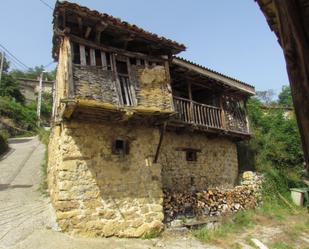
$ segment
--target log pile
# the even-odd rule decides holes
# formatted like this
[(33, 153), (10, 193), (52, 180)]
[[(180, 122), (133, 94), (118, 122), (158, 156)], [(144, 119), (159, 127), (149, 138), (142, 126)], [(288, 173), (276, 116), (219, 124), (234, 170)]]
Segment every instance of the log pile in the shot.
[(206, 191), (180, 193), (176, 192), (164, 191), (164, 204), (163, 204), (166, 222), (173, 220), (178, 217), (184, 216), (188, 217), (197, 216), (219, 216), (225, 213), (231, 213), (246, 209), (255, 208), (260, 201), (260, 191), (259, 191), (261, 179), (254, 175), (253, 179), (244, 181), (244, 185), (238, 186), (231, 189), (221, 189), (217, 188), (205, 190)]

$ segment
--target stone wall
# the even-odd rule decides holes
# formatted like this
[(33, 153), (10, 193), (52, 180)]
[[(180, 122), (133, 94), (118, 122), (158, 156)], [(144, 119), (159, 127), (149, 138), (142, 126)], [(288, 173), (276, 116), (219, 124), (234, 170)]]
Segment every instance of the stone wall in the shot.
[[(132, 65), (130, 72), (130, 81), (133, 86), (137, 100), (137, 107), (139, 108), (162, 111), (172, 111), (172, 97), (171, 93), (168, 89), (168, 78), (166, 70), (163, 66), (152, 66), (148, 68), (141, 66)], [(106, 70), (103, 70), (99, 67), (89, 66), (73, 65), (73, 71), (74, 87), (75, 97), (79, 99), (85, 99), (96, 100), (117, 105), (119, 104), (118, 94), (116, 88), (116, 76), (114, 72)]]
[[(161, 182), (161, 164), (151, 164), (156, 148), (156, 143), (159, 139), (159, 133), (157, 129), (149, 128), (97, 124), (70, 122), (65, 122), (60, 126), (54, 126), (49, 146), (49, 157), (48, 180), (51, 198), (56, 211), (57, 218), (60, 228), (65, 232), (87, 236), (115, 236), (138, 237), (154, 229), (162, 230), (163, 211), (162, 207), (163, 197)], [(129, 154), (124, 156), (112, 154), (112, 140), (119, 137), (129, 140)]]
[(145, 108), (149, 108), (154, 109), (172, 111), (172, 95), (168, 88), (169, 83), (167, 73), (163, 66), (153, 66), (146, 68), (139, 66), (132, 66), (131, 73), (132, 71), (132, 78), (136, 83), (136, 90), (137, 94), (136, 94), (138, 101), (138, 106), (141, 106)]
[[(238, 173), (237, 149), (235, 143), (226, 138), (208, 138), (205, 133), (194, 133), (184, 132), (180, 133), (170, 132), (166, 132), (162, 145), (159, 162), (162, 164), (162, 172), (163, 188), (173, 191), (203, 190), (210, 187), (233, 187), (237, 179)], [(181, 149), (188, 148), (200, 150), (197, 154), (197, 161), (186, 161), (186, 152)]]
[[(77, 234), (85, 236), (114, 236), (139, 237), (152, 230), (159, 230), (163, 228), (163, 188), (173, 191), (189, 191), (193, 188), (197, 190), (203, 190), (209, 187), (232, 186), (237, 176), (237, 163), (236, 146), (228, 140), (223, 138), (210, 139), (203, 134), (166, 132), (157, 164), (152, 163), (159, 139), (159, 128), (128, 126), (113, 124), (102, 124), (70, 121), (53, 127), (49, 148), (48, 180), (51, 198), (57, 214), (58, 223), (62, 230), (71, 234)], [(129, 155), (118, 155), (112, 154), (112, 140), (120, 138), (129, 141)], [(196, 162), (186, 162), (185, 151), (178, 151), (183, 147), (200, 149)]]
[(115, 84), (116, 79), (115, 75), (112, 71), (104, 70), (99, 67), (87, 66), (73, 65), (73, 74), (75, 93), (76, 98), (96, 100), (104, 102), (111, 103), (117, 105), (118, 103), (118, 97)]

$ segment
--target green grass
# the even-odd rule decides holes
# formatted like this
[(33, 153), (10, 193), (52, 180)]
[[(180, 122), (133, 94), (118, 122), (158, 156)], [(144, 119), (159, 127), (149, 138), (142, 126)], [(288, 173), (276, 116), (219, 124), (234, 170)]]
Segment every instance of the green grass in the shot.
[(152, 239), (160, 237), (161, 233), (161, 231), (155, 230), (156, 229), (152, 230), (144, 235), (143, 235), (142, 239)]
[(276, 242), (269, 248), (274, 249), (293, 249), (293, 247), (288, 244), (284, 242)]
[(234, 217), (226, 219), (221, 225), (220, 227), (214, 230), (211, 230), (206, 227), (199, 228), (192, 231), (193, 235), (197, 238), (201, 240), (206, 242), (210, 242), (218, 238), (224, 238), (228, 236), (230, 234), (239, 232), (245, 228), (247, 228), (251, 227), (255, 225), (255, 221), (253, 219), (254, 212), (253, 210), (250, 210), (246, 211), (242, 211), (237, 213)]
[(41, 128), (39, 129), (38, 130), (38, 135), (40, 140), (46, 147), (44, 158), (42, 163), (41, 164), (41, 173), (42, 177), (41, 182), (39, 189), (40, 192), (44, 195), (48, 195), (48, 191), (47, 176), (48, 156), (48, 145), (50, 133), (51, 132), (44, 129), (45, 128)]

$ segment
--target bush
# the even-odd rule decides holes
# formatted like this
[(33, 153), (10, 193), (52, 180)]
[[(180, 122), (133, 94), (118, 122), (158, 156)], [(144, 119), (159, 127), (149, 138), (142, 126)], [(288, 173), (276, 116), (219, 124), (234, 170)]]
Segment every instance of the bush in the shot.
[(16, 124), (20, 126), (23, 129), (29, 131), (33, 131), (35, 130), (37, 125), (36, 123), (37, 121), (36, 110), (30, 107), (22, 105), (22, 104), (9, 97), (0, 97), (0, 115), (3, 116), (9, 117), (10, 119), (14, 120)]
[(8, 144), (7, 139), (8, 137), (6, 133), (4, 132), (0, 132), (0, 156), (8, 150)]

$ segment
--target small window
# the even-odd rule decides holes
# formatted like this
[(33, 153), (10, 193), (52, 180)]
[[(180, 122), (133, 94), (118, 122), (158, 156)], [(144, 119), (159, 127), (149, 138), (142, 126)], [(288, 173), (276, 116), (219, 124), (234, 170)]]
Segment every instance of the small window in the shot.
[(186, 152), (186, 160), (189, 161), (197, 161), (197, 151), (189, 150), (187, 151)]
[(122, 155), (129, 154), (129, 152), (128, 141), (124, 139), (116, 139), (113, 141), (112, 150), (113, 154)]

